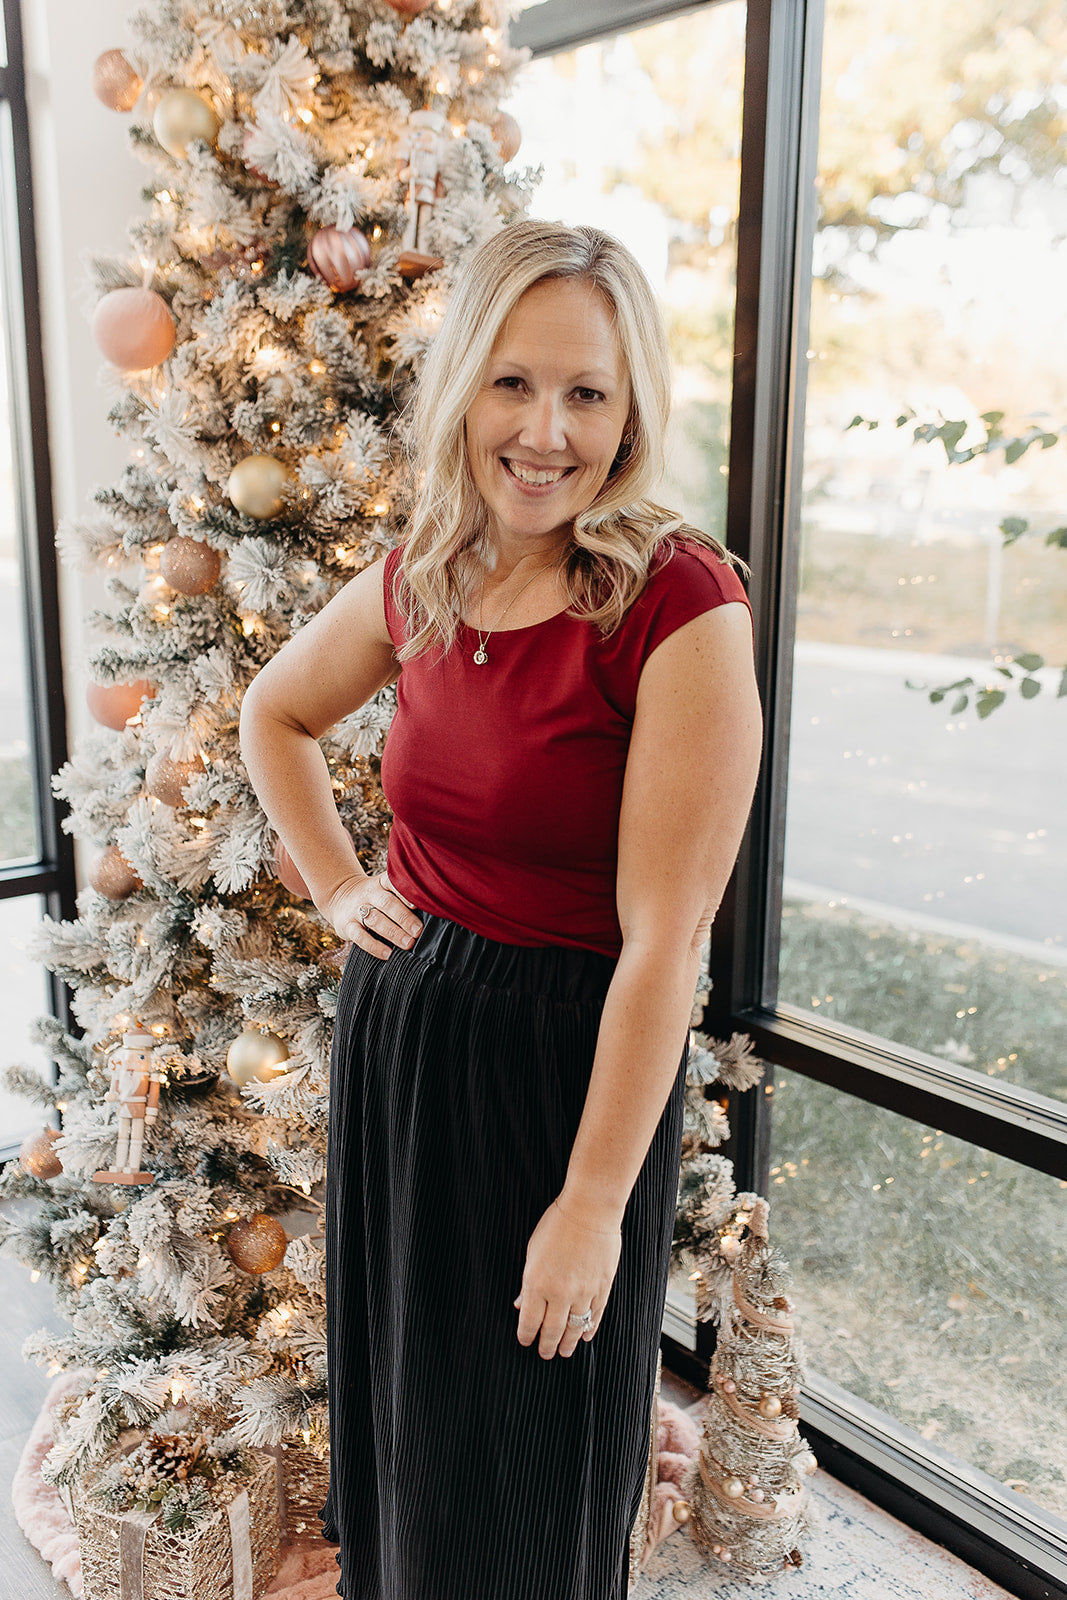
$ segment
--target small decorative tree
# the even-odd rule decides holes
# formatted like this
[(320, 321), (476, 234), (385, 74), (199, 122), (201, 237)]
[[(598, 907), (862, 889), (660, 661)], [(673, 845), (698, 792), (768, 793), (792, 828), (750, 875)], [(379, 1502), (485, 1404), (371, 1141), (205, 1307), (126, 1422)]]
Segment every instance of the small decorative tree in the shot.
[(802, 1562), (801, 1544), (810, 1524), (805, 1479), (816, 1468), (816, 1459), (799, 1434), (800, 1352), (794, 1335), (793, 1306), (786, 1294), (791, 1278), (781, 1254), (767, 1242), (767, 1203), (758, 1200), (750, 1210), (740, 1211), (722, 1241), (737, 1244), (737, 1223), (749, 1230), (736, 1252), (729, 1308), (723, 1313), (719, 1343), (712, 1359), (700, 1454), (681, 1486), (691, 1505), (689, 1528), (697, 1548), (751, 1581), (762, 1581)]

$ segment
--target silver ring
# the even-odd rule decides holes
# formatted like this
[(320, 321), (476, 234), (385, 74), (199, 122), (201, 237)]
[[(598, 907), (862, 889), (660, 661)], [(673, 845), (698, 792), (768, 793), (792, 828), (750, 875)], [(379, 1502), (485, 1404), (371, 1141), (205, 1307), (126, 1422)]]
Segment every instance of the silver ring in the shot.
[(361, 923), (366, 926), (367, 915), (375, 908), (370, 903), (364, 903), (358, 908), (358, 913)]
[(593, 1327), (593, 1314), (591, 1308), (583, 1314), (571, 1313), (568, 1317), (568, 1325), (582, 1328), (585, 1331), (591, 1331)]

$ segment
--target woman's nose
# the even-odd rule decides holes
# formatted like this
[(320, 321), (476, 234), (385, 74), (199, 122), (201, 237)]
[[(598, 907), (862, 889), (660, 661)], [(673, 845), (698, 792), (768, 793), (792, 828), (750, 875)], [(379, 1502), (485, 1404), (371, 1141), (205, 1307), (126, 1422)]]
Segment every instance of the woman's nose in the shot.
[(563, 450), (566, 446), (566, 433), (560, 401), (554, 394), (546, 394), (532, 399), (526, 410), (519, 436), (519, 442), (542, 455), (546, 455)]

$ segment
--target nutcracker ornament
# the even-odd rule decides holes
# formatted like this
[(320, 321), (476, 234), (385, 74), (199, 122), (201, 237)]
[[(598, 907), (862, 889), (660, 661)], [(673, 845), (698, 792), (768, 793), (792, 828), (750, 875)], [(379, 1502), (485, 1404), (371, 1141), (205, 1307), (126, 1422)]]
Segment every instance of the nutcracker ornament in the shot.
[(400, 174), (408, 181), (407, 226), (403, 240), (403, 250), (397, 262), (397, 269), (401, 276), (413, 280), (444, 265), (442, 258), (428, 254), (422, 249), (430, 211), (438, 195), (439, 173), (443, 138), (448, 122), (443, 114), (429, 110), (413, 111), (408, 120), (406, 144), (400, 152), (400, 159), (405, 162)]
[(161, 1073), (154, 1055), (156, 1040), (151, 1033), (137, 1030), (122, 1034), (122, 1044), (108, 1057), (111, 1070), (111, 1083), (105, 1101), (118, 1102), (119, 1118), (118, 1140), (114, 1168), (99, 1170), (92, 1175), (96, 1182), (146, 1185), (155, 1181), (155, 1174), (140, 1169), (145, 1132), (157, 1117)]

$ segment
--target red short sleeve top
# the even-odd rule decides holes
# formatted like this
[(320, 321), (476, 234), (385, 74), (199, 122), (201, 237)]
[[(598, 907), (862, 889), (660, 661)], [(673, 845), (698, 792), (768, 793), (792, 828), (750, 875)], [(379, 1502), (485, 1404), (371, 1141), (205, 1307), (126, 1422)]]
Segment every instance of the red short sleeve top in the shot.
[[(749, 603), (736, 571), (705, 547), (680, 538), (656, 558), (646, 586), (611, 636), (564, 612), (539, 623), (491, 634), (485, 665), (472, 661), (479, 636), (463, 623), (447, 655), (434, 648), (404, 663), (397, 684), (397, 711), (388, 733), (382, 761), (382, 784), (394, 817), (387, 849), (391, 883), (419, 910), (442, 916), (495, 941), (525, 946), (564, 945), (617, 955), (623, 945), (615, 898), (618, 829), (625, 768), (642, 666), (659, 643), (695, 616), (727, 602)], [(396, 548), (386, 559), (383, 577), (387, 626), (396, 645), (404, 639), (405, 619), (391, 592), (401, 552)]]

